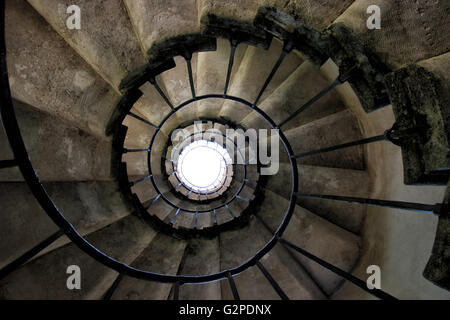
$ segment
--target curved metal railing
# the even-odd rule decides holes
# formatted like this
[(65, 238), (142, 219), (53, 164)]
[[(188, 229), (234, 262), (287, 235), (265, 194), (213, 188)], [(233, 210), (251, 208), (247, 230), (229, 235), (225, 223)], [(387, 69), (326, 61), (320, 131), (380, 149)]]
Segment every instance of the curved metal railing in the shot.
[[(295, 155), (288, 141), (280, 129), (279, 136), (283, 146), (289, 157), (289, 162), (291, 166), (291, 182), (289, 204), (280, 225), (266, 245), (248, 260), (236, 267), (216, 273), (201, 276), (167, 275), (155, 273), (137, 269), (114, 259), (97, 249), (84, 238), (64, 216), (55, 205), (43, 187), (30, 161), (15, 115), (10, 89), (7, 69), (5, 35), (5, 3), (1, 1), (0, 10), (0, 57), (1, 75), (0, 80), (2, 101), (0, 110), (3, 124), (15, 158), (0, 161), (0, 169), (18, 167), (31, 191), (43, 209), (57, 226), (60, 230), (0, 270), (0, 278), (4, 278), (64, 234), (76, 245), (95, 260), (120, 273), (116, 283), (125, 275), (145, 280), (174, 284), (174, 298), (178, 297), (178, 290), (181, 285), (192, 283), (205, 283), (224, 279), (229, 281), (234, 297), (239, 300), (239, 295), (233, 277), (253, 266), (258, 267), (282, 299), (287, 299), (288, 297), (261, 263), (261, 259), (278, 243), (298, 252), (380, 299), (395, 299), (390, 295), (380, 289), (368, 289), (365, 282), (361, 280), (303, 249), (296, 246), (283, 238), (283, 234), (294, 211), (297, 197), (310, 197), (395, 208), (410, 210), (418, 210), (439, 215), (448, 209), (441, 204), (429, 205), (396, 201), (390, 201), (311, 194), (298, 192), (298, 175), (296, 158), (308, 156), (312, 153)], [(256, 112), (268, 123), (271, 128), (278, 129), (295, 117), (322, 97), (333, 88), (348, 80), (349, 74), (338, 77), (330, 87), (325, 89), (281, 123), (277, 124), (263, 111), (256, 106), (258, 102), (274, 75), (286, 56), (293, 48), (292, 39), (286, 40), (282, 54), (276, 63), (254, 103), (227, 94), (234, 57), (235, 49), (239, 42), (235, 39), (231, 39), (231, 49), (227, 76), (224, 94), (210, 94), (202, 96), (196, 96), (192, 78), (192, 69), (190, 65), (191, 52), (185, 55), (188, 67), (193, 98), (183, 103), (177, 107), (173, 107), (158, 87), (154, 77), (151, 73), (148, 79), (165, 98), (172, 110), (163, 123), (176, 112), (191, 103), (210, 98), (220, 98), (237, 102)], [(316, 154), (351, 146), (381, 141), (387, 141), (396, 142), (394, 132), (390, 131), (382, 136), (362, 140), (330, 148), (312, 151)], [(127, 91), (122, 100), (121, 104), (130, 105), (139, 98), (139, 93), (135, 88)], [(158, 131), (160, 127), (154, 126)], [(153, 185), (157, 187), (152, 178)]]

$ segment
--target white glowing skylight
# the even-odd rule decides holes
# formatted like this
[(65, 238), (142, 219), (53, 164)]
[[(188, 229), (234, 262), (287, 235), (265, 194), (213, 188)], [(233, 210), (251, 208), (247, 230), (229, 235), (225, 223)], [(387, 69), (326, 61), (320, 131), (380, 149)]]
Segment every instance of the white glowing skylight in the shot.
[(183, 149), (178, 159), (176, 169), (179, 179), (190, 189), (196, 192), (202, 192), (206, 193), (216, 190), (223, 185), (227, 170), (227, 163), (230, 163), (231, 159), (226, 149), (215, 142), (204, 140), (199, 140), (193, 142), (184, 148)]

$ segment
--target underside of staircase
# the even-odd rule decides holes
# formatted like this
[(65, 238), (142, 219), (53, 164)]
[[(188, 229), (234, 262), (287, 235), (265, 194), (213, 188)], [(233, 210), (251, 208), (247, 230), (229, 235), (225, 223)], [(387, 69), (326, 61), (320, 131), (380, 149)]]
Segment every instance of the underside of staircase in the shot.
[[(449, 299), (448, 179), (450, 171), (449, 104), (450, 100), (449, 3), (440, 0), (435, 8), (423, 0), (409, 6), (400, 1), (374, 0), (319, 1), (253, 0), (244, 1), (190, 0), (78, 0), (5, 0), (4, 33), (6, 56), (2, 71), (2, 125), (0, 137), (0, 299), (66, 300), (219, 300), (420, 299)], [(183, 180), (173, 154), (198, 140), (226, 147), (227, 131), (252, 129), (271, 132), (261, 140), (280, 156), (271, 163), (252, 157), (249, 141), (235, 153), (245, 159), (232, 164), (224, 157), (223, 175), (212, 187), (201, 190)], [(382, 30), (366, 30), (367, 8), (373, 2), (385, 12)], [(68, 30), (66, 8), (74, 4), (81, 8), (81, 30)], [(381, 267), (381, 288), (371, 289), (366, 286), (368, 265)], [(67, 267), (75, 265), (81, 269), (81, 289), (67, 288)], [(274, 174), (264, 174), (271, 166), (278, 168)], [(181, 130), (185, 137), (174, 136)]]

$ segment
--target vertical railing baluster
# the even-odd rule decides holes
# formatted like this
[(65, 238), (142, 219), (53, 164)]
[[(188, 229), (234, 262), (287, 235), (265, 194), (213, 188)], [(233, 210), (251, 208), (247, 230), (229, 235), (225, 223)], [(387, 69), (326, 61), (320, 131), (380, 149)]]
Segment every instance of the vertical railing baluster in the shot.
[(233, 218), (237, 218), (236, 217), (229, 206), (227, 205), (229, 204), (225, 204), (225, 206), (228, 211)]
[(231, 76), (232, 71), (234, 62), (235, 54), (238, 43), (238, 41), (236, 40), (232, 40), (230, 41), (231, 47), (229, 61), (226, 80), (224, 91), (224, 95), (227, 95), (228, 90)]
[(13, 167), (18, 166), (18, 162), (15, 160), (1, 160), (0, 163), (0, 169), (12, 168)]
[(260, 99), (267, 88), (269, 84), (281, 65), (287, 55), (292, 51), (293, 47), (293, 43), (291, 40), (287, 40), (284, 45), (281, 53), (277, 61), (271, 71), (265, 82), (256, 99), (254, 103), (253, 102), (253, 106), (257, 105)]
[(129, 183), (130, 188), (131, 187), (135, 186), (135, 185), (145, 181), (153, 177), (151, 176), (153, 175), (149, 175), (147, 176), (142, 178)]
[(198, 225), (198, 218), (199, 212), (197, 211), (195, 212), (194, 221), (194, 229), (197, 229)]
[(174, 110), (174, 107), (168, 98), (158, 84), (156, 79), (154, 78), (150, 78), (149, 81), (155, 88), (159, 94), (171, 109)]
[(26, 252), (16, 259), (4, 267), (0, 271), (0, 278), (1, 280), (24, 264), (29, 260), (34, 257), (57, 240), (64, 235), (63, 230), (59, 230), (53, 234), (49, 237), (31, 249)]
[(214, 209), (213, 212), (213, 221), (214, 225), (217, 225), (217, 216), (216, 209)]
[(179, 301), (179, 292), (181, 284), (180, 281), (176, 281), (174, 284), (174, 291), (173, 300), (177, 301), (178, 299)]
[(235, 300), (240, 300), (239, 294), (231, 273), (229, 271), (227, 275), (227, 276), (230, 286), (233, 296)]
[(275, 280), (265, 268), (261, 263), (259, 260), (256, 264), (263, 274), (267, 279), (272, 286), (274, 290), (275, 290), (282, 300), (289, 300), (288, 296), (285, 293), (281, 288), (277, 282)]
[(338, 150), (347, 148), (366, 144), (383, 141), (388, 141), (386, 134), (382, 134), (384, 135), (380, 135), (355, 141), (321, 149), (305, 152), (298, 154), (293, 155), (293, 158), (301, 158), (318, 154), (325, 153)]
[(130, 116), (156, 129), (158, 129), (160, 128), (149, 121), (141, 117), (130, 111), (130, 112), (126, 113)]
[(148, 205), (144, 207), (146, 211), (147, 210), (148, 210), (152, 205), (156, 203), (156, 201), (158, 201), (162, 195), (163, 194), (158, 194)]
[(442, 210), (442, 204), (425, 204), (409, 202), (398, 201), (384, 200), (363, 198), (342, 196), (331, 195), (321, 194), (312, 194), (308, 193), (298, 192), (296, 195), (299, 197), (313, 198), (336, 201), (353, 203), (360, 204), (397, 209), (414, 211), (439, 215)]
[(103, 300), (111, 300), (111, 299), (120, 283), (123, 279), (124, 275), (120, 273), (113, 283), (112, 285), (108, 290), (103, 297)]
[(196, 98), (195, 86), (193, 76), (192, 66), (191, 62), (192, 58), (192, 54), (190, 54), (185, 56), (186, 63), (187, 65), (189, 80), (192, 96), (194, 98)]
[(396, 298), (383, 291), (379, 289), (369, 289), (366, 282), (359, 279), (347, 272), (323, 260), (301, 248), (298, 247), (286, 240), (282, 238), (278, 237), (279, 242), (296, 251), (325, 268), (340, 276), (354, 284), (365, 291), (381, 299), (388, 300), (397, 300)]
[(177, 208), (177, 209), (171, 220), (171, 224), (173, 225), (177, 217), (181, 210), (181, 208)]
[(305, 111), (316, 102), (319, 100), (332, 90), (338, 86), (341, 85), (347, 81), (355, 70), (355, 68), (351, 68), (349, 72), (341, 76), (338, 76), (334, 82), (324, 89), (317, 94), (288, 117), (278, 125), (278, 128), (280, 128), (290, 121), (294, 119), (296, 117), (301, 113)]

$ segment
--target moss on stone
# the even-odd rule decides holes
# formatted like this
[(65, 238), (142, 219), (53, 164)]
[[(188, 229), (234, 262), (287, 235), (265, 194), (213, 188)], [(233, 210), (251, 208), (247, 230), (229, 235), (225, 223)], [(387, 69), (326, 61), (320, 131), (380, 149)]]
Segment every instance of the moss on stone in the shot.
[(445, 126), (444, 118), (442, 112), (445, 108), (445, 104), (439, 93), (440, 82), (432, 73), (417, 65), (412, 65), (389, 74), (385, 79), (396, 118), (398, 127), (405, 129), (415, 129), (415, 134), (408, 137), (402, 146), (404, 170), (404, 180), (406, 184), (427, 183), (447, 183), (446, 176), (435, 174), (438, 169), (450, 168), (450, 148), (448, 138), (449, 128)]

